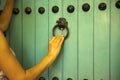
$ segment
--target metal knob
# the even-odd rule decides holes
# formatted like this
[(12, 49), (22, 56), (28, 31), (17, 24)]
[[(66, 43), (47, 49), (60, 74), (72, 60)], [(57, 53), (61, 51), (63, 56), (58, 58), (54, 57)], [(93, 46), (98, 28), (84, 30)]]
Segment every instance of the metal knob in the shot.
[(62, 28), (64, 30), (68, 25), (68, 23), (65, 18), (58, 18), (60, 19), (55, 22), (57, 23), (59, 27), (57, 27), (61, 30)]
[(59, 7), (57, 6), (53, 6), (52, 8), (52, 12), (55, 13), (57, 13), (59, 11)]
[(32, 10), (30, 7), (26, 7), (25, 9), (25, 13), (28, 14), (29, 14), (33, 11)]
[(39, 13), (42, 14), (45, 12), (45, 8), (44, 7), (40, 7), (38, 10)]
[(19, 9), (18, 8), (14, 8), (13, 11), (14, 14), (19, 14)]
[(85, 5), (84, 3), (82, 7), (83, 11), (87, 12), (88, 10), (89, 12), (90, 7), (91, 6), (87, 3), (85, 3)]
[(53, 77), (52, 80), (59, 80), (58, 77)]
[(74, 80), (72, 78), (68, 78), (67, 80)]
[(118, 1), (117, 1), (115, 5), (116, 7), (116, 8), (120, 9), (120, 0)]
[(107, 7), (106, 3), (100, 3), (98, 7), (100, 10), (105, 10)]
[(45, 80), (45, 78), (44, 77), (40, 77), (39, 80)]
[(69, 13), (73, 13), (75, 9), (73, 5), (69, 5), (67, 8), (67, 10)]

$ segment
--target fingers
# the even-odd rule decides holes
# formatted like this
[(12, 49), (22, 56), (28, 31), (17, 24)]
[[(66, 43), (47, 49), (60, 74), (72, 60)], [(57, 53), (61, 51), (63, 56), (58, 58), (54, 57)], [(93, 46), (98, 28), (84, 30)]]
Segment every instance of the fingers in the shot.
[(55, 42), (54, 41), (56, 37), (53, 37), (50, 41), (49, 43)]
[(57, 36), (56, 39), (55, 44), (56, 42), (56, 48), (60, 48), (64, 40), (64, 38), (61, 34), (60, 36)]
[(60, 42), (61, 38), (63, 42), (64, 38), (64, 36), (62, 35), (60, 35), (58, 36), (53, 37), (50, 41), (50, 43), (54, 43), (52, 42), (56, 43)]
[(65, 39), (64, 38), (62, 35), (60, 35), (56, 37), (55, 42), (58, 44)]
[(53, 45), (54, 45), (54, 48), (56, 45), (56, 48), (60, 48), (64, 40), (64, 36), (62, 35), (58, 35), (60, 36), (56, 36), (51, 39), (49, 43)]
[(49, 47), (48, 47), (50, 52), (56, 52), (54, 53), (58, 52), (57, 53), (60, 51), (61, 47), (61, 46), (64, 40), (64, 36), (60, 35), (61, 36), (56, 36), (51, 39), (49, 43)]
[(61, 38), (59, 44), (59, 46), (61, 46), (64, 40), (64, 36), (60, 36)]
[(61, 39), (61, 36), (56, 36), (55, 43), (59, 43)]

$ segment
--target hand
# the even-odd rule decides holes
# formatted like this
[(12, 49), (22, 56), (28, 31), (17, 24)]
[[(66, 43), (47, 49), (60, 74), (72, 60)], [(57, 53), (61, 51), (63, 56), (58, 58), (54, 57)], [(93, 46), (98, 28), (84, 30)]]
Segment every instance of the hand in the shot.
[(49, 50), (48, 55), (54, 56), (57, 56), (59, 54), (62, 44), (64, 40), (64, 36), (62, 35), (58, 35), (60, 36), (56, 36), (51, 39), (49, 43), (49, 48), (48, 52)]

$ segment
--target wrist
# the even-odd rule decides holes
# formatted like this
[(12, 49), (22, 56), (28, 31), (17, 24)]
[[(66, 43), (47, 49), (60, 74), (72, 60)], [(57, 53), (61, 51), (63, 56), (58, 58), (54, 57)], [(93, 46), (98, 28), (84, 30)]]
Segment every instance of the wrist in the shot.
[(58, 56), (52, 53), (48, 53), (47, 56), (52, 58), (56, 58)]

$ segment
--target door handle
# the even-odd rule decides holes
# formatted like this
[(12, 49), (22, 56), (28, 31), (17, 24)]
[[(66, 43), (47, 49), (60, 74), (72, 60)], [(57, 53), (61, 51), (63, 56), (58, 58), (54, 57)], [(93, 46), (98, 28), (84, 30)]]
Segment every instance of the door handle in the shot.
[[(62, 31), (65, 30), (67, 31), (66, 34), (65, 36), (64, 34), (65, 40), (69, 35), (68, 23), (65, 18), (58, 18), (60, 19), (56, 21), (56, 24), (53, 28), (52, 32), (53, 36), (57, 35), (55, 34), (55, 30), (57, 30), (57, 29)], [(63, 35), (63, 34), (62, 33), (62, 35)]]

